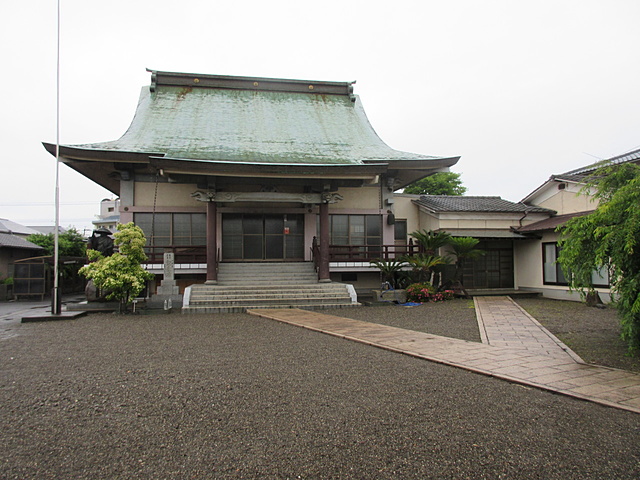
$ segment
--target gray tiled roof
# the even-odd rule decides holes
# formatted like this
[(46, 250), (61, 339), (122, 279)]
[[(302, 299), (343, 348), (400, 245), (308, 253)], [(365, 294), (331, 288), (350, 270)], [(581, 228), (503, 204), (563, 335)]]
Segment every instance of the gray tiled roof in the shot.
[(43, 248), (22, 238), (15, 235), (4, 233), (0, 233), (0, 248), (17, 248), (26, 249), (41, 250)]
[(593, 210), (589, 211), (578, 212), (550, 217), (546, 219), (518, 228), (517, 231), (521, 233), (526, 233), (550, 230), (555, 230), (558, 226), (562, 225), (572, 218), (584, 216), (593, 212)]
[(0, 232), (5, 233), (12, 233), (22, 235), (28, 235), (35, 234), (39, 233), (39, 232), (29, 227), (25, 226), (4, 218), (0, 218)]
[(551, 180), (565, 180), (569, 181), (582, 182), (594, 173), (599, 168), (609, 165), (616, 165), (631, 162), (636, 163), (640, 162), (640, 149), (638, 149), (630, 152), (601, 161), (563, 173), (562, 174), (552, 175)]
[[(35, 230), (39, 233), (41, 233), (47, 235), (51, 233), (52, 235), (55, 231), (55, 226), (35, 226), (31, 225), (27, 227)], [(66, 232), (67, 231), (64, 227), (60, 226), (58, 228), (58, 232), (61, 234)]]
[(520, 239), (528, 237), (511, 230), (485, 229), (440, 229), (437, 231), (444, 231), (453, 237), (469, 237), (490, 239), (515, 238)]
[(522, 203), (517, 203), (505, 200), (498, 196), (459, 196), (437, 195), (426, 195), (419, 198), (415, 203), (432, 211), (437, 212), (465, 212), (510, 213), (545, 213), (552, 214), (556, 212), (545, 208), (528, 206)]

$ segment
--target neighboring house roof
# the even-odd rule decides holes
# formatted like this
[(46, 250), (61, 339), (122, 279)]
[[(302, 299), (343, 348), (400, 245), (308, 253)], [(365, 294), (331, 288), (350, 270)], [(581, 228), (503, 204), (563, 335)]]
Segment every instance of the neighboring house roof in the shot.
[(540, 213), (555, 214), (556, 212), (547, 208), (529, 206), (522, 203), (516, 203), (503, 199), (498, 196), (463, 196), (441, 195), (425, 195), (412, 202), (433, 212), (475, 212), (498, 213)]
[(586, 183), (597, 169), (607, 165), (616, 165), (626, 163), (640, 163), (640, 148), (605, 160), (604, 160), (587, 165), (564, 173), (551, 175), (548, 180), (525, 197), (522, 202), (526, 203), (530, 201), (541, 191), (550, 184), (566, 182), (581, 183)]
[[(41, 233), (46, 235), (55, 232), (55, 226), (30, 226), (28, 227), (37, 231), (36, 233)], [(61, 233), (65, 233), (67, 230), (63, 227), (59, 226), (58, 228), (58, 232)]]
[(28, 235), (40, 233), (32, 228), (22, 225), (4, 218), (0, 218), (0, 233), (4, 233), (20, 235)]
[[(358, 96), (353, 95), (353, 82), (326, 82), (192, 74), (152, 71), (152, 85), (143, 88), (134, 118), (129, 128), (120, 139), (108, 142), (61, 146), (60, 155), (68, 159), (79, 160), (68, 165), (112, 191), (119, 189), (119, 180), (110, 178), (85, 160), (93, 160), (147, 163), (170, 174), (199, 174), (273, 175), (323, 176), (327, 178), (374, 178), (378, 174), (398, 169), (394, 175), (401, 187), (438, 170), (446, 169), (456, 163), (460, 157), (438, 157), (394, 150), (385, 144), (370, 125)], [(53, 154), (56, 146), (44, 143), (47, 150)]]
[(120, 215), (112, 215), (114, 216), (102, 217), (92, 221), (93, 225), (108, 223), (118, 223), (120, 219)]
[(435, 231), (444, 231), (453, 237), (469, 237), (491, 239), (523, 239), (527, 237), (518, 233), (517, 231), (509, 230), (487, 229), (438, 229)]
[(0, 233), (0, 248), (17, 248), (22, 249), (43, 250), (43, 248), (35, 244), (15, 235), (6, 233)]
[(604, 166), (611, 165), (616, 165), (626, 163), (636, 163), (640, 162), (640, 149), (638, 149), (627, 153), (594, 163), (587, 166), (572, 170), (562, 174), (552, 175), (550, 179), (580, 182), (584, 182), (589, 177), (598, 169)]
[(518, 228), (516, 232), (527, 233), (551, 230), (555, 230), (558, 226), (562, 225), (572, 218), (579, 217), (592, 213), (593, 210), (589, 211), (579, 212), (555, 216)]

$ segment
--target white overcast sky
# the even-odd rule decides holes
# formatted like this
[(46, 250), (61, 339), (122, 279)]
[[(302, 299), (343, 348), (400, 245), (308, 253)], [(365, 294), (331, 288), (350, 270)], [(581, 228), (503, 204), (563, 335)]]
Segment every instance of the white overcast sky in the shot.
[[(61, 144), (115, 140), (125, 132), (133, 116), (141, 86), (149, 84), (147, 69), (184, 72), (353, 82), (370, 120), (380, 137), (393, 148), (424, 154), (463, 157), (452, 170), (461, 173), (469, 195), (498, 195), (517, 202), (555, 173), (560, 173), (640, 147), (640, 0), (402, 0), (388, 1), (366, 0), (306, 2), (301, 0), (239, 1), (61, 0)], [(27, 225), (54, 225), (55, 161), (42, 147), (41, 141), (56, 142), (56, 0), (1, 1), (0, 57), (2, 105), (0, 111), (3, 154), (0, 181), (0, 216)], [(102, 199), (112, 195), (62, 164), (60, 171), (61, 225), (89, 229)]]

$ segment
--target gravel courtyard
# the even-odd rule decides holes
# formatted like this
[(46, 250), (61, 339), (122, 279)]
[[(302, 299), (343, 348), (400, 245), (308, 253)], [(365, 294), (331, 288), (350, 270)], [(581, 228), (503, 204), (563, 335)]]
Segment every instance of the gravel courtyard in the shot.
[[(528, 388), (244, 314), (127, 316), (97, 313), (77, 320), (18, 325), (15, 335), (0, 341), (0, 479), (83, 479), (288, 478), (551, 479), (637, 479), (640, 475), (640, 415)], [(340, 310), (345, 316), (362, 315), (373, 321), (394, 322), (432, 323), (431, 329), (446, 329), (451, 322), (442, 322), (444, 304), (429, 304), (414, 309), (379, 307)], [(459, 323), (476, 322), (472, 310), (464, 300), (452, 305)], [(473, 327), (470, 323), (464, 332), (473, 342)]]

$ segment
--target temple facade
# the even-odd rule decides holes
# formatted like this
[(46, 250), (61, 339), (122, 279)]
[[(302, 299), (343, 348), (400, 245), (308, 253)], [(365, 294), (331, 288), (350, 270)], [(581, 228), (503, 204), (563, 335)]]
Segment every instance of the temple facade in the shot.
[[(421, 227), (397, 212), (394, 192), (419, 179), (453, 166), (460, 157), (439, 157), (399, 151), (388, 147), (377, 135), (366, 117), (360, 98), (353, 92), (353, 83), (222, 76), (150, 71), (151, 83), (143, 88), (132, 124), (120, 139), (109, 142), (60, 146), (60, 161), (118, 196), (120, 223), (133, 221), (144, 230), (150, 259), (148, 269), (161, 274), (162, 254), (170, 250), (175, 256), (175, 276), (181, 288), (194, 283), (217, 284), (220, 264), (263, 262), (313, 262), (319, 282), (348, 281), (359, 270), (370, 272), (369, 259), (395, 256), (394, 250), (408, 244), (407, 230)], [(56, 145), (44, 143), (46, 149), (55, 156)]]

